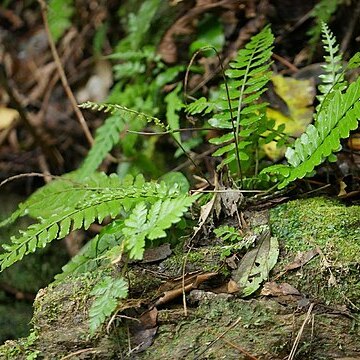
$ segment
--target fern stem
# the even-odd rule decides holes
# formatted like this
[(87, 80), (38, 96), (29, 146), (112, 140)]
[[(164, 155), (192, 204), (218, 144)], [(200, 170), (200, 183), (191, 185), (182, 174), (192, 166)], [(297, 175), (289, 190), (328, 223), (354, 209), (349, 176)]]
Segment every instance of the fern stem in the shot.
[(213, 50), (216, 54), (218, 58), (221, 69), (221, 73), (224, 81), (227, 97), (231, 118), (232, 127), (233, 131), (236, 151), (236, 155), (238, 171), (238, 175), (240, 179), (241, 184), (243, 187), (243, 179), (242, 174), (241, 163), (239, 153), (238, 138), (236, 135), (236, 131), (234, 122), (233, 111), (230, 98), (229, 91), (222, 60), (220, 55), (216, 48), (211, 46), (207, 46), (200, 49), (194, 53), (187, 67), (184, 82), (184, 100), (186, 105), (187, 93), (187, 89), (188, 79), (190, 68), (194, 61), (197, 55), (201, 52), (208, 50)]

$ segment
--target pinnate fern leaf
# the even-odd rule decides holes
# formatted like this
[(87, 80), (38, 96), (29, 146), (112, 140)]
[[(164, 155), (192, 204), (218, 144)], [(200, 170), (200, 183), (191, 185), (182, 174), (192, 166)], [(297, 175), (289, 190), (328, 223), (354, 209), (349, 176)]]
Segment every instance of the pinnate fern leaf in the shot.
[(341, 149), (340, 140), (348, 137), (351, 130), (355, 130), (358, 126), (358, 122), (360, 119), (360, 78), (353, 82), (344, 93), (340, 90), (333, 90), (332, 100), (322, 107), (316, 118), (315, 125), (310, 124), (307, 128), (305, 133), (295, 141), (293, 146), (286, 151), (286, 157), (290, 165), (288, 166), (275, 165), (265, 169), (264, 172), (269, 173), (278, 173), (285, 177), (278, 187), (283, 188), (295, 179), (302, 178), (313, 171), (314, 168), (325, 160), (328, 156)]
[[(114, 218), (118, 216), (120, 211), (130, 211), (137, 204), (146, 200), (147, 204), (151, 204), (161, 201), (167, 202), (174, 198), (174, 217), (171, 218), (170, 225), (175, 222), (179, 213), (178, 201), (182, 201), (179, 207), (185, 211), (196, 198), (191, 198), (186, 195), (179, 196), (179, 189), (175, 186), (169, 189), (165, 183), (145, 182), (143, 177), (139, 176), (135, 180), (130, 177), (121, 180), (115, 175), (95, 174), (91, 177), (87, 177), (82, 183), (68, 183), (68, 179), (62, 179), (48, 185), (51, 191), (46, 186), (36, 193), (20, 206), (20, 215), (31, 214), (37, 218), (38, 222), (29, 226), (29, 228), (16, 237), (12, 235), (10, 244), (3, 245), (5, 252), (0, 255), (1, 270), (22, 259), (24, 255), (34, 252), (38, 248), (44, 247), (51, 241), (65, 237), (72, 231), (83, 227), (86, 229), (95, 221), (101, 222), (107, 216)], [(139, 239), (140, 245), (134, 240), (135, 251), (129, 245), (129, 250), (136, 254), (136, 258), (140, 258), (143, 244)], [(161, 209), (165, 211), (158, 218), (163, 219), (169, 209), (163, 205)], [(169, 222), (158, 226), (166, 230)], [(56, 197), (61, 199), (61, 203), (57, 203)], [(48, 209), (43, 209), (48, 201)], [(54, 206), (51, 199), (59, 206)], [(51, 209), (52, 215), (48, 214)]]
[(124, 279), (121, 278), (115, 279), (110, 276), (104, 276), (101, 280), (93, 289), (90, 294), (96, 297), (94, 299), (89, 311), (90, 321), (90, 334), (94, 335), (96, 331), (99, 327), (115, 310), (118, 304), (118, 300), (121, 299), (126, 298), (128, 293), (128, 288), (127, 284)]
[[(250, 41), (244, 48), (239, 51), (237, 56), (234, 61), (230, 63), (230, 69), (226, 71), (226, 76), (230, 79), (228, 83), (228, 88), (223, 86), (217, 100), (211, 101), (201, 98), (188, 106), (187, 111), (194, 114), (202, 112), (207, 113), (214, 112), (209, 121), (210, 125), (217, 128), (230, 130), (225, 135), (211, 139), (210, 142), (216, 145), (223, 145), (212, 155), (217, 156), (224, 156), (223, 165), (230, 163), (236, 160), (246, 160), (249, 158), (247, 148), (258, 141), (259, 137), (267, 128), (265, 114), (266, 103), (259, 103), (261, 94), (266, 90), (266, 85), (270, 78), (270, 73), (269, 68), (274, 38), (269, 27), (265, 27), (260, 33), (252, 37)], [(239, 140), (244, 136), (247, 138), (245, 142)]]
[(171, 225), (180, 221), (184, 213), (193, 202), (195, 198), (182, 195), (172, 199), (158, 200), (149, 209), (145, 202), (142, 202), (136, 205), (132, 213), (124, 222), (125, 225), (122, 231), (125, 239), (125, 245), (129, 253), (130, 258), (137, 259), (141, 259), (142, 257), (145, 245), (145, 238), (152, 240), (166, 236), (165, 230), (169, 228)]
[(339, 45), (338, 45), (335, 37), (329, 28), (326, 23), (322, 23), (322, 28), (323, 40), (324, 48), (327, 54), (324, 57), (326, 63), (322, 66), (325, 73), (320, 76), (322, 83), (319, 87), (319, 91), (322, 93), (318, 97), (320, 104), (319, 106), (324, 106), (323, 102), (330, 94), (333, 90), (338, 89), (342, 90), (346, 88), (347, 85), (344, 79), (344, 74), (342, 64), (342, 56), (339, 52)]

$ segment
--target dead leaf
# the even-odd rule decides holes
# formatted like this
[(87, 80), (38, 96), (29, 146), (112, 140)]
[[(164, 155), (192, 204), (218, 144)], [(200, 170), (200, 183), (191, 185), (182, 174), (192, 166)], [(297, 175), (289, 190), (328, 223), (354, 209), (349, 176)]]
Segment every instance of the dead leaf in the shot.
[[(298, 137), (304, 132), (308, 124), (312, 121), (313, 115), (313, 110), (312, 106), (316, 90), (312, 79), (297, 79), (290, 77), (285, 77), (281, 75), (275, 75), (272, 78), (276, 94), (286, 103), (289, 113), (290, 114), (285, 114), (277, 110), (270, 108), (267, 111), (267, 116), (271, 119), (275, 121), (276, 127), (282, 124), (286, 125), (284, 131), (287, 135)], [(284, 156), (286, 147), (281, 148), (277, 147), (275, 140), (265, 145), (263, 147), (266, 154), (271, 160), (278, 160)]]
[(203, 226), (209, 217), (211, 213), (215, 210), (215, 211), (218, 217), (218, 212), (222, 209), (220, 208), (219, 210), (219, 200), (218, 193), (216, 192), (219, 188), (218, 180), (216, 175), (215, 174), (214, 181), (214, 194), (210, 201), (201, 207), (200, 211), (200, 215), (198, 224), (194, 229), (194, 233), (192, 236), (193, 239)]
[(232, 279), (231, 278), (228, 282), (217, 288), (211, 290), (215, 293), (217, 294), (221, 293), (232, 294), (238, 293), (240, 290), (240, 289), (237, 283)]
[(239, 191), (232, 189), (224, 187), (220, 187), (219, 190), (223, 191), (220, 194), (221, 201), (223, 205), (222, 209), (227, 216), (232, 216), (237, 212), (238, 208), (241, 204), (243, 202), (244, 198), (243, 194)]
[(80, 103), (87, 101), (101, 102), (105, 100), (109, 94), (109, 90), (113, 82), (112, 66), (110, 62), (105, 60), (97, 60), (95, 66), (94, 73), (88, 80), (85, 86), (79, 90), (76, 94), (77, 101)]
[(278, 297), (276, 296), (293, 295), (301, 295), (299, 291), (288, 283), (283, 283), (279, 284), (275, 282), (269, 282), (265, 283), (262, 290), (261, 291), (261, 295), (266, 296), (273, 296)]
[(355, 133), (350, 136), (348, 142), (348, 147), (352, 150), (356, 151), (360, 151), (360, 133)]
[(172, 290), (164, 291), (162, 296), (155, 302), (154, 306), (158, 306), (163, 305), (177, 298), (178, 297), (182, 296), (183, 292), (187, 293), (194, 289), (198, 289), (199, 285), (213, 277), (218, 274), (214, 272), (208, 272), (210, 273), (194, 274), (196, 275), (189, 274), (185, 275), (184, 280), (182, 277), (169, 281), (161, 287), (171, 288)]
[(155, 336), (157, 331), (157, 319), (158, 311), (155, 307), (147, 311), (141, 315), (138, 322), (133, 322), (129, 327), (131, 334), (131, 344), (134, 348), (130, 353), (137, 353), (141, 352), (145, 350), (152, 345)]
[(300, 253), (297, 254), (293, 262), (285, 266), (285, 271), (293, 270), (299, 268), (303, 266), (307, 263), (313, 258), (319, 254), (318, 249), (314, 249), (309, 251)]
[(241, 289), (242, 296), (249, 296), (259, 288), (262, 281), (267, 279), (270, 271), (275, 265), (277, 261), (279, 253), (279, 245), (276, 237), (270, 237), (270, 230), (266, 229), (261, 235), (260, 241), (256, 248), (246, 253), (241, 260), (238, 268), (232, 272), (232, 277)]

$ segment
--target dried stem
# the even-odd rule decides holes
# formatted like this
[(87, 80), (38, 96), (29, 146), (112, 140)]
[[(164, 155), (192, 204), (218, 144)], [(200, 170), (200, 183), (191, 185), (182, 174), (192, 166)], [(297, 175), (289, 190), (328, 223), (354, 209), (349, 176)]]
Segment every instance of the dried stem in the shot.
[(92, 144), (93, 146), (94, 140), (88, 127), (85, 119), (83, 115), (78, 107), (76, 100), (69, 85), (59, 56), (53, 39), (49, 28), (47, 12), (47, 5), (44, 0), (38, 0), (41, 7), (41, 11), (45, 29), (48, 39), (51, 50), (61, 81), (67, 96), (68, 97), (73, 108), (73, 110), (82, 128), (87, 140), (91, 146)]

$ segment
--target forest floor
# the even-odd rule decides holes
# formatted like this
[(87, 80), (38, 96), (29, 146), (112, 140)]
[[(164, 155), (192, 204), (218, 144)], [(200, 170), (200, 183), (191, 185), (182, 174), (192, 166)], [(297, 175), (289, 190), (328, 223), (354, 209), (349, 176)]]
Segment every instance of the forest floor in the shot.
[[(360, 211), (360, 133), (356, 129), (343, 144), (335, 162), (322, 164), (310, 181), (301, 180), (288, 190), (264, 201), (246, 206), (234, 199), (236, 211), (224, 203), (221, 217), (209, 216), (200, 233), (148, 250), (143, 261), (129, 264), (127, 276), (130, 286), (129, 298), (118, 306), (118, 317), (112, 318), (95, 338), (89, 337), (87, 320), (92, 298), (90, 293), (97, 274), (77, 276), (49, 286), (58, 272), (102, 226), (95, 224), (87, 231), (79, 230), (0, 273), (0, 344), (0, 359), (290, 359), (360, 359)], [(54, 1), (55, 20), (49, 19), (60, 61), (54, 60), (39, 2), (5, 1), (0, 10), (0, 221), (22, 201), (51, 178), (77, 169), (88, 152), (97, 128), (104, 122), (105, 115), (84, 110), (80, 116), (74, 109), (67, 87), (72, 89), (77, 103), (111, 101), (160, 117), (166, 114), (166, 96), (183, 83), (191, 58), (189, 48), (195, 49), (208, 43), (218, 48), (225, 68), (243, 46), (269, 22), (275, 37), (275, 43), (272, 68), (275, 74), (264, 97), (270, 104), (275, 119), (291, 118), (296, 120), (290, 136), (297, 137), (311, 120), (322, 61), (320, 32), (316, 41), (316, 19), (312, 12), (318, 1), (279, 0), (223, 1), (125, 1), (121, 6), (115, 1)], [(141, 146), (130, 149), (115, 148), (99, 169), (106, 172), (140, 172), (152, 180), (174, 169), (183, 171), (193, 189), (203, 184), (203, 173), (212, 178), (216, 164), (206, 141), (214, 135), (210, 132), (200, 138), (184, 133), (183, 141), (188, 140), (194, 164), (184, 156), (173, 156), (177, 146), (171, 138), (141, 139)], [(247, 241), (261, 240), (263, 252), (276, 248), (279, 258), (268, 279), (248, 296), (239, 296), (241, 275), (235, 244), (221, 240), (211, 232), (218, 225), (234, 226), (238, 224)], [(358, 50), (360, 38), (360, 3), (353, 1), (330, 1), (328, 7), (338, 4), (325, 20), (336, 35), (345, 61)], [(189, 98), (209, 95), (222, 79), (218, 57), (203, 55), (194, 62), (198, 69), (187, 78)], [(127, 61), (109, 55), (137, 43), (145, 54), (150, 45), (155, 47), (157, 56)], [(142, 4), (149, 4), (148, 13), (155, 2), (158, 7), (144, 34), (134, 18)], [(20, 223), (0, 231), (0, 243), (6, 243), (12, 234), (30, 224), (33, 220), (26, 218)], [(262, 148), (267, 164), (280, 161), (281, 156), (273, 146)], [(165, 69), (176, 69), (176, 77), (163, 81), (151, 79), (146, 89), (142, 85)], [(350, 81), (359, 76), (359, 69), (346, 74)], [(59, 62), (64, 70), (67, 86), (62, 82)], [(179, 124), (188, 124), (190, 120), (183, 114)]]

